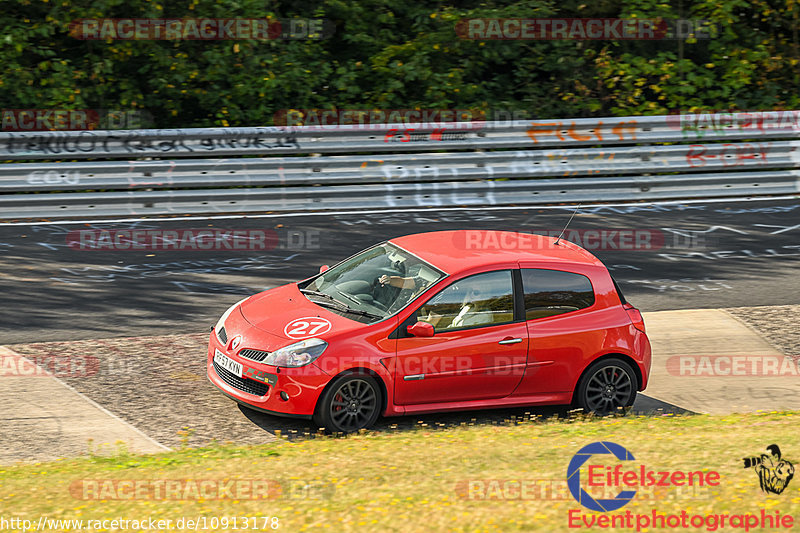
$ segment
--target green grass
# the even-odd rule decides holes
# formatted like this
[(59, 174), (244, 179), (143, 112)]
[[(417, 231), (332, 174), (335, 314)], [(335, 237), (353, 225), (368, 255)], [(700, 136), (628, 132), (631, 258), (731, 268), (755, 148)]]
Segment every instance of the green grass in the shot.
[[(690, 494), (674, 487), (660, 489), (645, 499), (637, 498), (619, 511), (648, 514), (653, 512), (730, 513), (773, 511), (800, 516), (800, 471), (782, 495), (762, 494), (754, 471), (743, 469), (741, 457), (760, 455), (768, 444), (779, 443), (786, 458), (800, 468), (800, 412), (745, 415), (635, 417), (541, 421), (519, 420), (502, 425), (471, 425), (441, 429), (419, 426), (415, 429), (356, 434), (343, 438), (320, 437), (290, 442), (284, 440), (256, 447), (219, 446), (205, 449), (188, 449), (152, 456), (124, 454), (0, 468), (0, 517), (36, 520), (40, 517), (87, 520), (198, 517), (279, 517), (279, 531), (567, 531), (567, 514), (570, 509), (584, 509), (573, 499), (503, 499), (499, 492), (490, 500), (467, 499), (456, 489), (476, 480), (552, 480), (563, 485), (568, 461), (582, 446), (601, 439), (616, 442), (635, 454), (636, 462), (654, 470), (719, 471), (721, 485)], [(87, 500), (69, 490), (82, 480), (163, 480), (269, 480), (282, 485), (284, 493), (271, 499), (219, 499), (157, 500), (152, 498)], [(598, 457), (597, 462), (613, 466), (619, 462)]]

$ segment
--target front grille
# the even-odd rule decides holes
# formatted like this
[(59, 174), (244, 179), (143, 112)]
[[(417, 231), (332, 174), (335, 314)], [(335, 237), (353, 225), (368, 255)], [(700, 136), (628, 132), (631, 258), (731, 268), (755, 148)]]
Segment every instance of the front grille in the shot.
[(219, 340), (220, 340), (223, 345), (226, 345), (228, 341), (227, 335), (226, 331), (224, 327), (221, 327), (218, 333)]
[(248, 379), (238, 377), (234, 374), (218, 365), (217, 363), (212, 361), (214, 369), (220, 378), (227, 384), (234, 388), (253, 395), (260, 396), (266, 395), (269, 390), (269, 385), (267, 384)]
[(244, 349), (239, 352), (239, 356), (248, 359), (258, 362), (263, 361), (268, 356), (270, 352), (250, 349)]

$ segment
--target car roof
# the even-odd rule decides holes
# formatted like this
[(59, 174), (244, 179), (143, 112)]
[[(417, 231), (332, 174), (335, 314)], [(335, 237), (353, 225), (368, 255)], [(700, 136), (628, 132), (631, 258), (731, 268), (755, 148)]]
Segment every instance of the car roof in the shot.
[(528, 261), (604, 266), (595, 256), (579, 246), (563, 239), (555, 246), (556, 238), (527, 233), (489, 230), (455, 230), (419, 233), (391, 239), (390, 242), (412, 253), (448, 274), (452, 274), (481, 266), (512, 261)]

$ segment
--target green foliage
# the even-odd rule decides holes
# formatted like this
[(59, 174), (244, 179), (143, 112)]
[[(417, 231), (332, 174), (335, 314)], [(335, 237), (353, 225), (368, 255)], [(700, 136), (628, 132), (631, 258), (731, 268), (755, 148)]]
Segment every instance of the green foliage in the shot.
[[(412, 108), (490, 109), (526, 110), (533, 117), (562, 117), (655, 114), (677, 110), (800, 108), (800, 46), (798, 42), (799, 0), (632, 0), (587, 2), (543, 0), (441, 2), (382, 0), (265, 1), (261, 0), (1, 0), (0, 5), (0, 55), (4, 68), (0, 80), (0, 103), (4, 109), (102, 109), (145, 110), (154, 117), (156, 127), (269, 125), (278, 110), (313, 108), (329, 109)], [(70, 22), (79, 18), (249, 18), (282, 17), (326, 18), (334, 22), (337, 28), (331, 39), (255, 41), (80, 40), (69, 35)], [(455, 27), (458, 20), (478, 17), (503, 18), (678, 18), (711, 20), (717, 29), (710, 39), (634, 41), (564, 40), (468, 40), (457, 37)]]

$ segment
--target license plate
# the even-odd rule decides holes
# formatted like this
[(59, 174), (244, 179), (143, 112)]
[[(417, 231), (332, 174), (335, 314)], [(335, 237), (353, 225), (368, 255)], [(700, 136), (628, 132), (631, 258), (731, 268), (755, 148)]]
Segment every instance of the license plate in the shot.
[(238, 377), (241, 378), (243, 374), (243, 365), (240, 363), (233, 360), (224, 354), (220, 350), (215, 349), (214, 358), (214, 362), (218, 364), (218, 365), (232, 373)]

